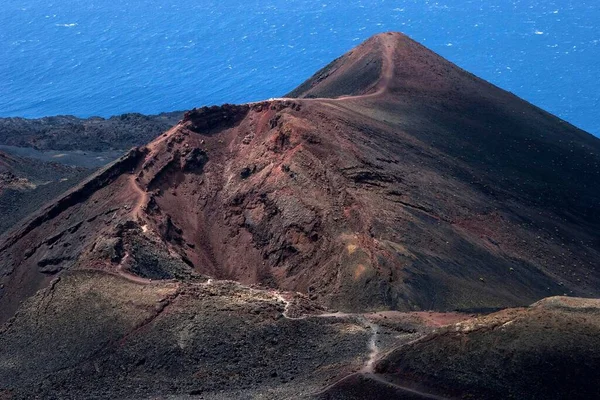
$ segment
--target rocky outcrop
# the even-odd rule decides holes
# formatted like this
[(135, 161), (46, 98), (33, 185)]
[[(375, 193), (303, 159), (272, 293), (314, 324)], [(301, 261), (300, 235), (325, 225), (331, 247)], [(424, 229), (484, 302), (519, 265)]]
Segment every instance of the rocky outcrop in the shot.
[(227, 104), (220, 106), (204, 107), (187, 111), (184, 115), (183, 124), (192, 131), (198, 133), (207, 133), (217, 128), (225, 129), (231, 127), (242, 120), (250, 110), (250, 106), (246, 105), (234, 105)]

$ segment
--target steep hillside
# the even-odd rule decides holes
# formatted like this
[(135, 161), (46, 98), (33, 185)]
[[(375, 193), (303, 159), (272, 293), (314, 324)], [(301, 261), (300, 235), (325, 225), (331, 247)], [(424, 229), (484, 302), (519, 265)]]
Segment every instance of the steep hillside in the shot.
[(391, 61), (387, 56), (391, 53), (385, 48), (386, 44), (380, 37), (372, 37), (348, 53), (330, 63), (301, 85), (285, 96), (293, 98), (332, 98), (344, 96), (357, 96), (375, 92), (384, 88), (391, 77)]

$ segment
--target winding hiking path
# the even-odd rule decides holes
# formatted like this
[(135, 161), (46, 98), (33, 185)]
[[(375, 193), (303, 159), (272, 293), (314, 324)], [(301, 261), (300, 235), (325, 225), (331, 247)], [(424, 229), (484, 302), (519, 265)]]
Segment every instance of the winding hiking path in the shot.
[(368, 319), (365, 314), (337, 312), (314, 315), (303, 315), (299, 317), (290, 317), (289, 312), (293, 302), (288, 300), (280, 292), (274, 291), (270, 291), (275, 300), (284, 303), (283, 317), (289, 320), (303, 320), (309, 318), (337, 318), (354, 319), (364, 327), (370, 329), (371, 333), (367, 342), (367, 347), (369, 351), (369, 355), (360, 371), (351, 374), (344, 377), (329, 385), (314, 396), (324, 394), (329, 390), (351, 378), (360, 375), (388, 386), (392, 387), (397, 391), (424, 399), (437, 400), (447, 400), (446, 398), (422, 392), (387, 381), (381, 376), (375, 373), (374, 368), (376, 363), (380, 357), (381, 351), (377, 344), (380, 329), (379, 325)]
[[(372, 332), (365, 346), (369, 351), (368, 357), (360, 371), (348, 375), (326, 387), (316, 395), (322, 394), (351, 377), (360, 375), (392, 387), (397, 390), (413, 396), (418, 396), (424, 399), (444, 400), (444, 398), (421, 392), (389, 382), (374, 372), (374, 367), (380, 356), (381, 351), (377, 344), (380, 327), (363, 314), (337, 312), (317, 315), (305, 315), (294, 317), (290, 315), (292, 301), (287, 300), (284, 295), (277, 291), (269, 291), (275, 300), (284, 304), (284, 310), (282, 314), (284, 318), (292, 321), (310, 318), (335, 318), (354, 319), (365, 328)], [(394, 59), (397, 43), (392, 36), (379, 36), (383, 56), (381, 74), (377, 83), (374, 87), (374, 92), (360, 95), (341, 96), (336, 98), (270, 98), (266, 102), (278, 101), (319, 102), (333, 103), (376, 98), (386, 94), (394, 77), (395, 68)], [(136, 175), (132, 175), (129, 180), (130, 186), (139, 196), (132, 210), (133, 215), (138, 219), (142, 219), (143, 209), (149, 202), (149, 194), (140, 187), (136, 180)], [(119, 275), (130, 281), (142, 284), (151, 284), (152, 280), (139, 277), (126, 271), (124, 265), (130, 257), (128, 253), (123, 258), (117, 269)], [(172, 129), (147, 146), (152, 153), (156, 151), (157, 144), (163, 141), (176, 130)], [(210, 279), (202, 285), (207, 286), (214, 284), (215, 280)], [(249, 105), (264, 103), (265, 101), (245, 103)]]

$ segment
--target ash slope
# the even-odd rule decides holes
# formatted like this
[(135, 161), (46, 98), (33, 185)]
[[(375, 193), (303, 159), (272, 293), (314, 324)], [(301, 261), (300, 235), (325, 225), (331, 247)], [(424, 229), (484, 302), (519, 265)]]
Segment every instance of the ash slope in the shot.
[[(146, 146), (133, 151), (36, 216), (1, 245), (4, 288), (0, 300), (6, 319), (17, 308), (18, 302), (48, 284), (52, 277), (64, 270), (95, 268), (110, 271), (123, 270), (151, 279), (182, 277), (194, 273), (302, 292), (339, 309), (353, 311), (381, 309), (405, 310), (494, 308), (525, 305), (551, 295), (598, 296), (600, 229), (599, 140), (467, 73), (399, 33), (377, 35), (337, 63), (342, 66), (306, 83), (311, 91), (341, 94), (335, 99), (283, 99), (246, 105), (205, 108), (188, 112), (182, 122)], [(365, 53), (381, 61), (376, 84), (368, 73), (354, 82), (350, 97), (340, 83), (353, 80)], [(124, 227), (141, 227), (163, 245), (148, 254), (145, 235), (126, 234)]]

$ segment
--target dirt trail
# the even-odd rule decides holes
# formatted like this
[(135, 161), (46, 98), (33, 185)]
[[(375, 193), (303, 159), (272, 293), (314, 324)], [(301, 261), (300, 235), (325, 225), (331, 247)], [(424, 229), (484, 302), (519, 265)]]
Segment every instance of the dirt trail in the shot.
[[(335, 100), (339, 101), (350, 100), (354, 100), (379, 97), (387, 92), (394, 76), (395, 65), (394, 62), (394, 55), (396, 48), (397, 42), (393, 40), (394, 36), (379, 36), (379, 39), (383, 48), (383, 62), (381, 75), (380, 79), (375, 87), (375, 92), (367, 94), (352, 96), (343, 96), (332, 99), (319, 99), (322, 100)], [(313, 100), (319, 100), (318, 98)]]
[[(122, 277), (131, 282), (145, 285), (150, 284), (153, 282), (151, 279), (147, 279), (130, 273), (126, 271), (124, 267), (127, 261), (130, 257), (129, 253), (126, 253), (117, 267), (117, 274)], [(163, 280), (159, 282), (166, 282)]]
[[(427, 400), (448, 400), (448, 398), (426, 393), (417, 390), (402, 386), (386, 380), (382, 376), (372, 373), (357, 372), (346, 376), (328, 386), (321, 391), (313, 395), (314, 398), (325, 394), (336, 386), (354, 377), (361, 375), (366, 378), (376, 381), (386, 386), (393, 387), (396, 391), (405, 395), (412, 399), (416, 397)], [(405, 398), (403, 396), (399, 398)]]
[(293, 320), (302, 320), (308, 318), (349, 318), (357, 320), (361, 325), (371, 330), (371, 334), (367, 343), (367, 347), (369, 350), (369, 356), (362, 369), (361, 370), (362, 373), (372, 373), (373, 371), (374, 365), (378, 358), (380, 353), (380, 350), (377, 344), (378, 335), (380, 330), (379, 326), (371, 321), (363, 314), (343, 313), (339, 312), (335, 313), (330, 313), (315, 315), (305, 315), (298, 317), (290, 317), (289, 312), (292, 302), (286, 299), (281, 293), (273, 291), (272, 294), (275, 299), (285, 304), (284, 311), (282, 314), (286, 319)]
[(285, 305), (284, 310), (282, 314), (286, 319), (293, 320), (302, 320), (307, 318), (310, 317), (305, 315), (298, 317), (290, 317), (289, 312), (292, 302), (285, 299), (282, 294), (278, 292), (272, 291), (272, 294), (276, 300), (284, 303)]
[(367, 347), (369, 350), (369, 357), (361, 370), (361, 373), (373, 373), (375, 363), (378, 359), (380, 354), (380, 350), (377, 344), (378, 337), (380, 329), (379, 325), (371, 321), (363, 314), (346, 313), (338, 312), (336, 313), (321, 314), (316, 317), (325, 318), (351, 318), (355, 319), (363, 326), (371, 330), (371, 334), (367, 343)]
[[(335, 98), (269, 98), (266, 102), (277, 101), (291, 101), (310, 102), (321, 101), (332, 102), (364, 99), (371, 98), (376, 98), (388, 92), (390, 84), (393, 80), (395, 73), (394, 55), (396, 50), (397, 43), (394, 39), (394, 36), (389, 36), (380, 36), (379, 39), (383, 48), (383, 62), (381, 76), (375, 87), (375, 92), (366, 94), (342, 96)], [(264, 103), (266, 101), (259, 101), (246, 103), (248, 105)]]
[(394, 383), (387, 381), (379, 375), (375, 374), (374, 367), (380, 356), (381, 351), (377, 343), (380, 329), (379, 325), (369, 320), (365, 314), (347, 313), (340, 312), (315, 315), (305, 315), (298, 317), (290, 317), (289, 313), (292, 302), (286, 299), (281, 293), (273, 291), (272, 294), (277, 301), (283, 302), (285, 306), (283, 314), (284, 318), (291, 320), (302, 320), (308, 318), (347, 318), (354, 319), (363, 326), (368, 328), (372, 331), (367, 344), (369, 352), (368, 358), (359, 372), (348, 375), (328, 386), (320, 392), (314, 395), (317, 396), (325, 393), (330, 389), (350, 378), (358, 375), (362, 375), (371, 379), (392, 387), (401, 392), (414, 396), (418, 396), (424, 399), (439, 400), (446, 400), (445, 398), (398, 385)]
[(146, 157), (146, 159), (150, 158), (155, 155), (158, 150), (158, 145), (168, 139), (176, 133), (177, 133), (181, 124), (177, 124), (149, 143), (146, 147), (149, 151), (149, 153)]
[(142, 208), (146, 206), (149, 200), (149, 194), (145, 191), (137, 184), (136, 179), (137, 175), (131, 175), (129, 179), (129, 183), (134, 192), (138, 193), (139, 197), (134, 206), (132, 212), (137, 219), (142, 219)]
[(370, 352), (369, 357), (363, 368), (360, 372), (367, 373), (373, 373), (375, 362), (379, 359), (380, 350), (377, 344), (379, 329), (378, 325), (370, 321), (366, 317), (362, 316), (357, 318), (365, 325), (369, 327), (372, 333), (368, 342), (367, 346)]

